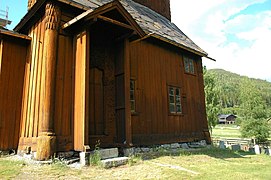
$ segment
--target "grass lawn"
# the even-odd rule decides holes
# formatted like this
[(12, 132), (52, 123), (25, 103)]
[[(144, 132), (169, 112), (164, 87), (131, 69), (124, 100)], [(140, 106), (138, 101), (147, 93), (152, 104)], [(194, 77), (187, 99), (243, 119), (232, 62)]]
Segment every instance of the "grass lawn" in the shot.
[(243, 152), (235, 152), (228, 150), (223, 150), (215, 148), (207, 148), (195, 151), (186, 151), (180, 150), (174, 153), (163, 150), (153, 153), (144, 154), (132, 159), (135, 162), (128, 165), (110, 169), (105, 169), (98, 167), (91, 166), (78, 169), (68, 167), (60, 163), (49, 165), (44, 165), (28, 164), (21, 161), (15, 161), (8, 158), (0, 158), (0, 179), (72, 179), (209, 179), (227, 179), (231, 178), (238, 179), (270, 179), (271, 175), (270, 166), (271, 168), (271, 156), (263, 155), (254, 155)]
[(214, 129), (213, 127), (212, 133), (212, 137), (216, 137), (233, 138), (241, 138), (241, 136), (240, 129), (235, 125), (217, 125)]

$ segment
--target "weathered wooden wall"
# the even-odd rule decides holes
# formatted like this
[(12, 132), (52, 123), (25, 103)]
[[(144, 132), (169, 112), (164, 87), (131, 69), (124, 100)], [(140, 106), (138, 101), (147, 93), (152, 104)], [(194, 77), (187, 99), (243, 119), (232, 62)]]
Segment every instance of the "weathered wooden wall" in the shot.
[[(22, 105), (21, 129), (19, 147), (20, 150), (24, 150), (25, 147), (30, 146), (31, 150), (35, 151), (37, 138), (39, 134), (41, 124), (39, 120), (41, 116), (39, 109), (43, 104), (40, 100), (40, 94), (42, 93), (41, 80), (43, 73), (42, 65), (44, 41), (45, 21), (44, 15), (40, 20), (35, 23), (29, 31), (29, 35), (32, 39), (29, 56), (25, 66), (24, 84), (23, 107)], [(54, 119), (54, 128), (57, 138), (57, 150), (60, 151), (69, 150), (73, 149), (73, 114), (74, 88), (74, 75), (73, 36), (60, 31), (58, 38), (58, 44), (56, 68), (55, 100)], [(74, 16), (64, 12), (62, 12), (61, 20), (61, 24), (64, 24)]]
[[(203, 125), (206, 123), (203, 111), (205, 110), (204, 103), (204, 96), (202, 80), (201, 59), (198, 57), (194, 57), (195, 72), (195, 75), (184, 73), (184, 67), (183, 56), (186, 53), (166, 45), (157, 45), (157, 42), (153, 41), (139, 41), (141, 42), (132, 43), (130, 53), (131, 51), (131, 78), (135, 80), (136, 86), (136, 113), (132, 115), (132, 122), (133, 144), (140, 144), (167, 143), (173, 142), (188, 141), (199, 138), (203, 138)], [(181, 89), (183, 113), (180, 115), (172, 115), (169, 113), (168, 96), (168, 85), (180, 87)]]
[(20, 126), (20, 119), (22, 99), (23, 89), (24, 65), (26, 60), (27, 52), (27, 47), (28, 45), (26, 40), (10, 36), (11, 37), (2, 36), (1, 34), (0, 41), (0, 103), (0, 149), (3, 150), (13, 149), (17, 149), (18, 145)]

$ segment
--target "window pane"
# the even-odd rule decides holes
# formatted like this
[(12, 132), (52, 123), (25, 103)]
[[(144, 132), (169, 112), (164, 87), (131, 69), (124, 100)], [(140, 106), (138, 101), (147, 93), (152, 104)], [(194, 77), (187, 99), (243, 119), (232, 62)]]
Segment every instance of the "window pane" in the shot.
[(194, 60), (190, 59), (190, 72), (193, 73), (194, 73), (194, 66), (193, 61)]
[(178, 88), (176, 88), (176, 96), (180, 96), (180, 89)]
[(181, 105), (179, 104), (180, 105), (176, 105), (176, 112), (178, 113), (182, 112)]
[(178, 104), (182, 101), (181, 100), (180, 96), (176, 96), (176, 104)]
[(169, 96), (169, 102), (171, 103), (175, 103), (174, 96)]
[(175, 113), (175, 104), (170, 104), (169, 107), (171, 113)]
[(131, 105), (131, 112), (135, 112), (135, 101), (130, 101)]
[(134, 100), (135, 99), (134, 95), (134, 91), (130, 91), (130, 100)]
[(174, 88), (169, 88), (169, 95), (173, 95), (174, 97)]
[(134, 90), (134, 80), (130, 80), (130, 90)]

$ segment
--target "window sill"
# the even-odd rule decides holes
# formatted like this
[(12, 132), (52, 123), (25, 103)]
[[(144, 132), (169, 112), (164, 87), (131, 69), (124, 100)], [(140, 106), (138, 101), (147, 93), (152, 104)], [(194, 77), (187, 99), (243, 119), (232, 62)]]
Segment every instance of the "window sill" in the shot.
[(131, 112), (131, 116), (139, 116), (141, 114), (138, 112)]
[(196, 76), (196, 73), (185, 72), (186, 75), (189, 75)]
[(184, 114), (182, 113), (169, 113), (168, 116), (184, 116)]

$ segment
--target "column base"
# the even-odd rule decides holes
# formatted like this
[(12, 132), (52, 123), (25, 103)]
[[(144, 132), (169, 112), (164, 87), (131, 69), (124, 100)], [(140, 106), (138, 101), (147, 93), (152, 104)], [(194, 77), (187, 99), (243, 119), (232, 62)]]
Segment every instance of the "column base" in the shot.
[(36, 159), (41, 161), (46, 160), (47, 160), (53, 157), (54, 153), (56, 153), (56, 137), (54, 133), (42, 133), (37, 139), (37, 150)]

